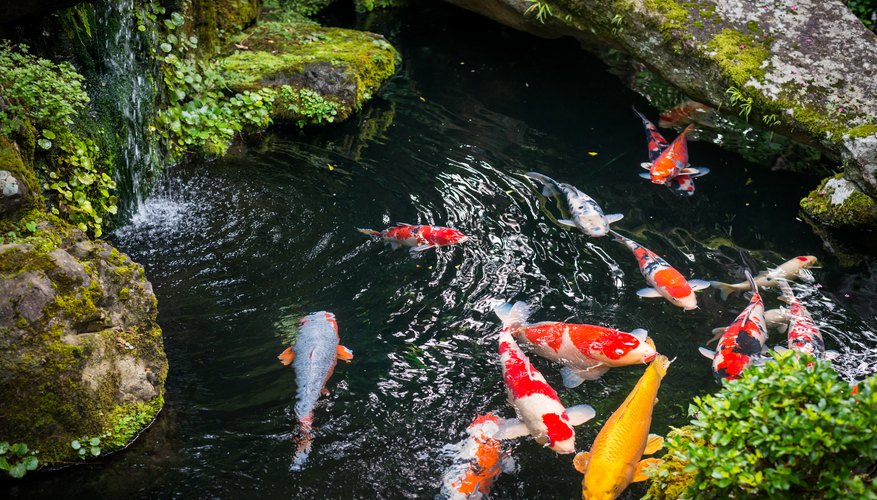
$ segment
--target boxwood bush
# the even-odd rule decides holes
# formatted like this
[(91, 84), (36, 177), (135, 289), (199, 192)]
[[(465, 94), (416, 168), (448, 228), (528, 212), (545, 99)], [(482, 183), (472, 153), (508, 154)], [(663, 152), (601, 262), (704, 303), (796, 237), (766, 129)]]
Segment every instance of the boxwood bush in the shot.
[(748, 369), (740, 379), (726, 383), (718, 394), (695, 399), (692, 409), (693, 419), (691, 425), (668, 435), (666, 462), (654, 472), (649, 498), (877, 498), (877, 377), (872, 377), (853, 388), (845, 381), (841, 380), (828, 362), (797, 356), (790, 351), (761, 367)]

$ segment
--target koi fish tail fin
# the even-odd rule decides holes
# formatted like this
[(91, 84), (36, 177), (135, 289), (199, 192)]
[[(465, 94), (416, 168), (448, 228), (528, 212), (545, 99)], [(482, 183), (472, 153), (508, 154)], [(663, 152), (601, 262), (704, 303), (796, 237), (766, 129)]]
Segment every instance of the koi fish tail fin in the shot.
[(290, 471), (298, 471), (303, 468), (311, 451), (313, 439), (312, 426), (312, 420), (308, 417), (300, 420), (299, 434), (296, 439), (296, 450), (290, 465)]
[(790, 304), (794, 296), (792, 289), (788, 282), (784, 280), (778, 280), (777, 283), (783, 295), (778, 299), (788, 304)]
[(502, 322), (504, 330), (515, 327), (525, 323), (529, 315), (529, 306), (520, 300), (513, 305), (509, 303), (503, 303), (494, 307), (494, 311)]
[(758, 288), (756, 283), (750, 272), (746, 269), (745, 274), (745, 275), (754, 295), (758, 295)]
[(291, 347), (287, 347), (278, 357), (278, 358), (283, 365), (288, 366), (293, 362), (295, 357), (295, 353)]
[(557, 182), (552, 178), (536, 172), (527, 172), (525, 175), (543, 185), (542, 192), (542, 196), (550, 196), (559, 195), (560, 193), (559, 189), (557, 189)]
[(357, 228), (357, 231), (368, 236), (378, 237), (380, 236), (380, 232), (370, 229)]
[(726, 283), (715, 281), (710, 281), (710, 286), (719, 290), (720, 296), (722, 300), (727, 300), (729, 296), (739, 291), (739, 290), (732, 285)]

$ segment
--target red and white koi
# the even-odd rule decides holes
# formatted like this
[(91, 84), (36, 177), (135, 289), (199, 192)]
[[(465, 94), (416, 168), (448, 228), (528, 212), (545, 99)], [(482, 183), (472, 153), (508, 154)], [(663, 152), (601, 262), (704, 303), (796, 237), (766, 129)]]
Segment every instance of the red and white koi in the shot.
[(765, 351), (765, 344), (767, 337), (766, 322), (764, 316), (764, 305), (756, 283), (747, 270), (746, 275), (753, 290), (753, 294), (747, 307), (741, 312), (730, 326), (724, 329), (717, 329), (713, 332), (722, 334), (715, 352), (702, 347), (698, 351), (712, 361), (712, 370), (718, 382), (737, 379), (745, 369), (758, 359)]
[(467, 436), (465, 440), (449, 448), (453, 455), (452, 463), (443, 475), (441, 489), (436, 499), (445, 499), (462, 500), (479, 499), (488, 494), (495, 479), (503, 472), (510, 472), (516, 467), (507, 449), (502, 443), (505, 420), (491, 413), (476, 417), (466, 430)]
[(378, 238), (389, 244), (394, 250), (402, 246), (410, 247), (412, 253), (420, 252), (431, 248), (458, 244), (466, 242), (469, 238), (457, 229), (439, 226), (421, 225), (412, 225), (398, 222), (397, 226), (378, 231), (370, 229), (357, 229), (360, 233)]
[(596, 380), (611, 368), (650, 362), (656, 355), (655, 345), (644, 329), (636, 329), (629, 333), (610, 328), (595, 325), (555, 322), (525, 323), (530, 313), (527, 304), (519, 301), (513, 305), (506, 303), (497, 306), (493, 309), (503, 323), (503, 327), (511, 332), (522, 343), (529, 344), (538, 355), (544, 358), (564, 365), (561, 371), (564, 385), (568, 388), (576, 387), (586, 380)]
[(499, 351), (509, 403), (513, 406), (521, 422), (519, 425), (507, 424), (504, 435), (511, 438), (529, 434), (539, 443), (561, 454), (571, 453), (575, 451), (575, 433), (573, 427), (589, 420), (596, 414), (590, 405), (580, 405), (566, 409), (554, 390), (547, 382), (541, 373), (531, 364), (529, 359), (516, 343), (510, 330), (504, 327), (499, 336)]
[(624, 237), (612, 230), (611, 233), (615, 240), (627, 246), (633, 253), (637, 260), (642, 274), (651, 287), (638, 290), (636, 295), (646, 298), (652, 298), (663, 297), (673, 304), (686, 310), (692, 310), (697, 308), (697, 300), (694, 292), (709, 287), (709, 282), (701, 280), (688, 280), (674, 268), (658, 255), (634, 241)]
[(825, 345), (821, 333), (807, 310), (794, 294), (790, 285), (783, 280), (778, 283), (783, 295), (782, 299), (788, 304), (788, 313), (790, 317), (788, 332), (788, 348), (818, 358), (824, 357), (826, 353)]
[(685, 130), (671, 145), (666, 140), (658, 131), (654, 124), (635, 109), (633, 110), (642, 120), (646, 133), (649, 157), (649, 162), (642, 164), (643, 168), (649, 169), (649, 173), (641, 173), (640, 176), (655, 183), (663, 184), (675, 194), (681, 196), (690, 196), (694, 194), (695, 188), (693, 178), (708, 174), (710, 169), (703, 167), (689, 167), (688, 162), (687, 144), (685, 140), (685, 135), (689, 129)]
[[(757, 285), (762, 289), (776, 287), (782, 281), (788, 280), (798, 277), (809, 281), (813, 279), (812, 272), (808, 269), (817, 263), (817, 258), (814, 256), (798, 256), (769, 271), (762, 271), (754, 278)], [(720, 291), (720, 295), (723, 300), (726, 300), (728, 296), (737, 292), (746, 291), (751, 289), (749, 282), (745, 281), (733, 285), (717, 281), (713, 281), (709, 284)]]
[(295, 412), (299, 425), (299, 439), (291, 470), (296, 470), (301, 468), (309, 455), (313, 438), (312, 428), (314, 407), (321, 394), (328, 392), (325, 387), (327, 380), (331, 377), (338, 359), (349, 362), (353, 357), (353, 352), (339, 344), (338, 326), (333, 313), (321, 311), (307, 315), (300, 320), (300, 327), (294, 345), (283, 351), (277, 358), (286, 366), (292, 364), (295, 370), (297, 386)]

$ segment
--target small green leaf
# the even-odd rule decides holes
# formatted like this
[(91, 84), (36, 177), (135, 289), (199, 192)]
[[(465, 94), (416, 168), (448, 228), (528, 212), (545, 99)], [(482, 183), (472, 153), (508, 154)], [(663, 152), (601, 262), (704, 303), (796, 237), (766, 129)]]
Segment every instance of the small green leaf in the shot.
[(35, 456), (29, 456), (25, 458), (23, 462), (25, 466), (28, 471), (32, 471), (37, 469), (39, 461), (38, 460)]
[(3, 442), (0, 442), (0, 455), (5, 454), (9, 448), (9, 443), (5, 441), (1, 441)]
[(172, 48), (172, 46), (168, 43), (165, 42), (160, 45), (160, 49), (164, 52), (167, 53), (171, 52)]
[(47, 139), (52, 140), (56, 138), (56, 135), (52, 131), (47, 129), (43, 129), (42, 132), (43, 137)]
[(36, 233), (37, 227), (36, 222), (32, 221), (28, 222), (25, 226), (31, 233)]
[(37, 141), (37, 142), (40, 147), (45, 150), (51, 149), (52, 145), (52, 141), (42, 138)]
[(96, 446), (92, 446), (90, 449), (91, 454), (94, 456), (99, 456), (101, 452), (100, 448)]
[(100, 444), (100, 440), (98, 437), (94, 437), (90, 439), (89, 444), (92, 446), (97, 446)]
[(22, 478), (26, 473), (26, 466), (22, 463), (16, 463), (10, 467), (8, 472), (11, 477), (18, 479)]
[(79, 450), (81, 447), (81, 445), (79, 441), (77, 440), (73, 440), (71, 443), (71, 447), (75, 450)]
[(23, 443), (16, 443), (11, 446), (9, 451), (13, 454), (17, 456), (23, 456), (27, 453), (28, 449), (27, 444)]

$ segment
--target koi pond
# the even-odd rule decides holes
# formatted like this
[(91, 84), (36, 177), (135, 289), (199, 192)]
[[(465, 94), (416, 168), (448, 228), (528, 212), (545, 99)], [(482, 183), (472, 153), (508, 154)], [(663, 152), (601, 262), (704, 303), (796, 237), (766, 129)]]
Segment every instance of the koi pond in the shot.
[[(170, 368), (164, 412), (127, 451), (88, 465), (31, 477), (4, 488), (6, 498), (404, 498), (434, 498), (450, 458), (446, 446), (458, 442), (475, 416), (492, 411), (505, 419), (515, 415), (507, 400), (496, 347), (501, 323), (491, 309), (497, 300), (529, 302), (532, 321), (567, 321), (649, 331), (659, 352), (675, 359), (659, 391), (651, 431), (660, 435), (687, 422), (692, 397), (718, 390), (707, 360), (698, 353), (716, 327), (728, 326), (748, 302), (738, 294), (723, 302), (712, 288), (698, 293), (698, 309), (686, 312), (662, 299), (640, 299), (635, 292), (647, 285), (630, 250), (608, 238), (592, 238), (554, 223), (562, 211), (522, 174), (536, 170), (592, 195), (607, 213), (625, 214), (613, 228), (662, 256), (688, 278), (739, 282), (745, 269), (770, 269), (799, 254), (819, 257), (814, 282), (795, 285), (796, 292), (821, 328), (828, 348), (840, 352), (834, 365), (846, 380), (862, 379), (877, 365), (874, 303), (877, 299), (877, 266), (873, 258), (839, 261), (796, 213), (797, 203), (819, 179), (751, 164), (736, 154), (701, 141), (689, 142), (691, 163), (711, 168), (691, 198), (683, 198), (638, 176), (648, 158), (642, 124), (632, 106), (657, 123), (657, 112), (571, 39), (543, 41), (442, 4), (410, 16), (403, 11), (372, 19), (367, 29), (385, 34), (403, 54), (402, 68), (377, 97), (348, 122), (302, 133), (295, 125), (277, 126), (221, 160), (169, 168), (155, 193), (111, 240), (145, 268), (158, 298)], [(300, 316), (320, 309), (335, 313), (341, 342), (355, 353), (352, 362), (338, 364), (315, 411), (313, 451), (301, 470), (289, 471), (295, 448), (295, 376), (276, 359)], [(509, 444), (517, 469), (498, 478), (491, 498), (580, 498), (582, 475), (573, 468), (572, 455), (558, 455), (525, 436)], [(598, 415), (576, 429), (576, 450), (587, 450), (606, 418), (619, 406), (644, 371), (644, 364), (617, 368), (574, 389), (564, 389), (557, 365), (530, 355), (566, 406), (589, 403)], [(358, 233), (357, 228), (383, 229), (398, 222), (451, 226), (471, 237), (468, 242), (411, 255)], [(780, 307), (776, 289), (763, 293), (767, 308)], [(622, 497), (639, 498), (646, 483), (636, 483)], [(768, 345), (786, 344), (784, 336), (771, 334)], [(678, 132), (661, 129), (671, 141)]]

